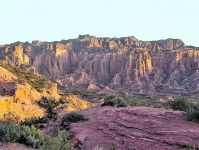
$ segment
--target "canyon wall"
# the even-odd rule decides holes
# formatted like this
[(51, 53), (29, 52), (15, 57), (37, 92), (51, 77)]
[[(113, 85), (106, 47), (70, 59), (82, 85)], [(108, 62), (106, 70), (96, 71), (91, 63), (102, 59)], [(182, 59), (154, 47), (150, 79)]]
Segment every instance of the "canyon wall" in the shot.
[(186, 95), (199, 95), (199, 48), (195, 47), (187, 46), (180, 40), (176, 39), (170, 39), (155, 41), (140, 41), (134, 37), (116, 38), (99, 38), (88, 35), (82, 35), (75, 39), (64, 40), (57, 42), (46, 42), (34, 41), (31, 43), (21, 43), (19, 42), (0, 46), (0, 59), (5, 61), (8, 63), (28, 68), (32, 67), (36, 68), (37, 72), (46, 76), (50, 79), (59, 83), (59, 86), (70, 89), (75, 88), (85, 88), (99, 90), (104, 89), (135, 94), (141, 94)]

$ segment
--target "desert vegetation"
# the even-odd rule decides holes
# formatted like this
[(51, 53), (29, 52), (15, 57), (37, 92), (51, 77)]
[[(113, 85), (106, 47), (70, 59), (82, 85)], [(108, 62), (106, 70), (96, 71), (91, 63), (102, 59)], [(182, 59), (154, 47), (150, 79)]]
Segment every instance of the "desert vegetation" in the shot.
[(41, 128), (39, 128), (38, 124), (42, 124), (43, 123), (47, 124), (50, 120), (48, 120), (45, 118), (33, 118), (20, 123), (17, 123), (11, 120), (3, 122), (0, 122), (0, 142), (11, 142), (11, 143), (15, 142), (30, 146), (34, 148), (38, 148), (42, 150), (68, 150), (73, 149), (74, 145), (72, 143), (71, 145), (71, 140), (72, 136), (69, 131), (67, 131), (69, 128), (69, 124), (88, 120), (85, 116), (79, 113), (75, 112), (70, 112), (72, 113), (67, 113), (63, 118), (61, 124), (61, 126), (57, 127), (53, 127), (52, 131), (46, 135), (44, 131), (43, 132)]
[(41, 147), (42, 150), (72, 150), (73, 148), (72, 144), (70, 143), (71, 137), (69, 132), (65, 130), (55, 130), (52, 134), (51, 136), (45, 138), (44, 141), (43, 145)]
[(44, 140), (44, 136), (43, 132), (39, 129), (32, 125), (31, 126), (21, 125), (14, 122), (1, 122), (0, 125), (0, 141), (5, 142), (17, 142), (30, 146), (34, 148), (39, 148), (42, 143)]
[(118, 97), (113, 95), (109, 95), (111, 96), (107, 96), (104, 100), (104, 104), (103, 102), (102, 106), (111, 106), (122, 107), (126, 107), (127, 105), (127, 101), (122, 97)]
[(61, 124), (61, 126), (66, 127), (68, 128), (71, 122), (72, 123), (76, 123), (81, 121), (85, 121), (89, 119), (87, 118), (83, 115), (79, 113), (75, 112), (70, 112), (72, 113), (67, 113), (63, 118)]
[(199, 104), (198, 100), (184, 97), (179, 97), (172, 100), (167, 99), (163, 99), (161, 100), (157, 97), (148, 97), (150, 96), (142, 97), (128, 97), (128, 98), (120, 96), (110, 95), (106, 97), (105, 96), (103, 104), (100, 106), (112, 106), (117, 107), (136, 106), (141, 106), (148, 107), (161, 108), (173, 110), (178, 111), (182, 111), (186, 112), (185, 118), (190, 121), (199, 122)]
[(4, 63), (0, 62), (0, 66), (1, 66), (9, 71), (15, 75), (21, 80), (24, 80), (25, 81), (38, 91), (42, 91), (41, 90), (48, 87), (49, 85), (49, 81), (45, 78), (39, 75), (37, 75), (22, 69), (22, 68), (9, 64)]
[(46, 110), (46, 118), (52, 119), (50, 118), (57, 119), (55, 118), (56, 116), (56, 111), (59, 105), (60, 106), (61, 104), (65, 104), (66, 102), (62, 99), (58, 100), (50, 99), (46, 97), (43, 97), (38, 103), (38, 105)]
[(21, 125), (14, 122), (1, 122), (0, 125), (0, 141), (3, 142), (16, 142), (27, 145), (27, 146), (31, 146), (31, 147), (43, 150), (68, 150), (72, 149), (72, 145), (70, 143), (70, 137), (71, 139), (69, 132), (65, 130), (61, 130), (59, 129), (53, 132), (52, 135), (45, 135), (43, 131), (37, 128), (33, 125), (29, 126), (25, 125)]

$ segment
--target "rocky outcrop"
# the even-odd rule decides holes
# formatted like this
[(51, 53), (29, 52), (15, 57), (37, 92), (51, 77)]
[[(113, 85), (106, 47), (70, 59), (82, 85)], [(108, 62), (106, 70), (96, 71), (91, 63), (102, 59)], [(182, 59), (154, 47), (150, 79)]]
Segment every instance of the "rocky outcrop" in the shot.
[(56, 83), (48, 83), (48, 87), (44, 89), (39, 91), (35, 89), (29, 84), (25, 81), (21, 79), (20, 79), (9, 71), (0, 66), (0, 118), (1, 122), (3, 120), (8, 121), (6, 120), (12, 119), (16, 121), (23, 121), (27, 119), (34, 118), (39, 118), (44, 116), (46, 111), (42, 108), (38, 106), (37, 102), (43, 98), (41, 97), (46, 97), (50, 99), (56, 100), (60, 100), (60, 98), (63, 98), (67, 104), (63, 109), (66, 111), (79, 111), (94, 106), (94, 105), (89, 102), (74, 95), (60, 96), (58, 92), (57, 85)]
[(7, 82), (11, 82), (17, 80), (17, 77), (15, 76), (10, 72), (4, 68), (0, 66), (0, 82), (2, 82), (6, 81)]
[(0, 66), (0, 120), (7, 120), (12, 119), (17, 121), (21, 121), (34, 117), (43, 117), (45, 113), (45, 111), (36, 104), (37, 100), (41, 99), (42, 94), (37, 91), (28, 84), (24, 82), (23, 82), (16, 76), (9, 71)]
[(191, 122), (185, 120), (183, 112), (178, 112), (155, 108), (139, 107), (116, 108), (110, 107), (104, 107), (102, 108), (93, 108), (80, 112), (88, 117), (88, 121), (77, 123), (72, 123), (70, 126), (70, 131), (73, 133), (74, 137), (77, 141), (78, 145), (82, 150), (95, 149), (105, 149), (130, 150), (134, 149), (167, 150), (196, 149), (199, 149), (199, 141), (198, 137), (199, 129), (199, 124)]
[[(50, 79), (55, 80), (59, 80), (59, 85), (68, 88), (85, 88), (98, 90), (101, 89), (109, 88), (115, 91), (121, 91), (136, 94), (156, 94), (191, 95), (199, 95), (199, 80), (196, 80), (199, 67), (199, 48), (193, 47), (187, 47), (181, 40), (175, 39), (170, 39), (155, 41), (140, 41), (134, 37), (114, 38), (99, 38), (88, 35), (80, 35), (77, 39), (65, 40), (58, 42), (46, 42), (34, 41), (31, 43), (16, 43), (0, 47), (0, 55), (3, 60), (12, 60), (13, 56), (7, 55), (15, 53), (16, 49), (9, 48), (19, 44), (22, 50), (23, 48), (23, 54), (29, 57), (29, 61), (22, 61), (24, 58), (17, 62), (21, 64), (29, 64), (28, 66), (34, 67), (40, 73), (45, 75)], [(18, 53), (16, 58), (23, 58), (19, 55)]]
[(64, 97), (66, 98), (64, 98), (67, 102), (67, 104), (65, 108), (63, 108), (67, 111), (80, 111), (86, 109), (87, 109), (94, 106), (96, 104), (92, 103), (91, 103), (86, 100), (80, 98), (74, 95), (71, 94)]

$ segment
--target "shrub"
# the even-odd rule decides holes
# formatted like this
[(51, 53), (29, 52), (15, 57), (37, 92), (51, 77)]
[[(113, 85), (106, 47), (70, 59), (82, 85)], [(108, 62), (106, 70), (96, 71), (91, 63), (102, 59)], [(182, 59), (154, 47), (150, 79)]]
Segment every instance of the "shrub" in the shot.
[(63, 117), (61, 125), (67, 127), (68, 127), (70, 123), (74, 123), (82, 121), (84, 121), (88, 120), (85, 116), (76, 112), (72, 112), (67, 114)]
[(68, 150), (72, 149), (72, 146), (69, 141), (70, 139), (69, 133), (65, 130), (60, 131), (59, 129), (58, 131), (54, 133), (51, 137), (47, 137), (44, 141), (44, 142), (42, 146), (42, 150)]
[(55, 119), (56, 115), (56, 107), (59, 106), (60, 102), (61, 101), (52, 100), (54, 99), (49, 99), (45, 97), (43, 97), (38, 103), (38, 105), (46, 110), (47, 116), (46, 117), (50, 119), (53, 118), (51, 119)]
[(192, 104), (187, 110), (186, 116), (187, 120), (192, 121), (199, 122), (199, 104)]
[(35, 117), (33, 118), (27, 119), (20, 124), (28, 126), (35, 125), (37, 126), (38, 124), (47, 123), (47, 118), (45, 117), (39, 118)]
[(5, 142), (17, 142), (28, 145), (29, 146), (33, 146), (31, 147), (38, 148), (40, 146), (44, 139), (44, 135), (42, 131), (38, 129), (33, 126), (29, 127), (30, 126), (20, 125), (13, 122), (8, 122), (6, 123), (0, 123), (0, 141)]
[(15, 142), (19, 140), (21, 136), (20, 131), (20, 126), (19, 126), (13, 122), (9, 122), (7, 123), (0, 123), (0, 141), (5, 142)]
[(127, 105), (127, 103), (123, 97), (116, 97), (111, 95), (111, 96), (106, 97), (104, 100), (104, 103), (100, 106), (111, 106), (122, 107), (126, 107)]
[(110, 99), (112, 100), (105, 100), (103, 104), (100, 106), (115, 106), (116, 105), (116, 101), (115, 103), (114, 99)]
[(33, 125), (29, 127), (29, 126), (22, 125), (21, 128), (21, 136), (19, 142), (25, 144), (29, 146), (31, 146), (35, 148), (37, 148), (41, 145), (44, 140), (44, 136), (45, 137), (42, 131), (38, 129), (34, 126)]
[(127, 103), (124, 98), (120, 97), (116, 97), (115, 99), (116, 103), (116, 106), (119, 107), (126, 107), (127, 105)]
[(183, 111), (187, 111), (185, 110), (189, 109), (190, 105), (190, 103), (187, 98), (178, 98), (173, 101), (169, 103), (171, 104), (170, 105), (171, 109), (176, 110)]

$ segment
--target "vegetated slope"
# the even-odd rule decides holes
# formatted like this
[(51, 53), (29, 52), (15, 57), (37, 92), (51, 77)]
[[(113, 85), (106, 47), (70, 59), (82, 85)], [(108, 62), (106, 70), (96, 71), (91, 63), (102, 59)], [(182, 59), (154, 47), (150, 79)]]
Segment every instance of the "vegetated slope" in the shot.
[(187, 121), (184, 118), (184, 113), (179, 111), (171, 111), (157, 108), (141, 107), (129, 107), (121, 108), (105, 107), (100, 108), (92, 108), (81, 112), (87, 117), (88, 117), (88, 121), (70, 124), (70, 131), (74, 133), (74, 137), (79, 146), (82, 150), (95, 149), (106, 149), (129, 150), (136, 149), (159, 150), (169, 150), (192, 149), (199, 149), (199, 124)]
[(0, 66), (0, 72), (1, 70), (0, 77), (0, 120), (6, 120), (13, 119), (19, 121), (33, 117), (43, 117), (44, 115), (44, 110), (42, 109), (36, 104), (38, 100), (42, 97), (42, 94), (41, 94), (25, 81), (21, 79), (20, 79), (12, 73), (4, 68)]
[(57, 42), (46, 42), (34, 41), (31, 43), (24, 43), (18, 42), (11, 44), (0, 46), (0, 59), (5, 61), (11, 64), (20, 65), (34, 72), (46, 75), (49, 79), (56, 80), (61, 85), (70, 89), (73, 88), (101, 89), (119, 91), (138, 94), (141, 93), (159, 95), (157, 94), (170, 95), (198, 95), (199, 88), (199, 75), (198, 71), (199, 67), (199, 48), (195, 47), (187, 46), (180, 40), (176, 39), (170, 39), (154, 41), (143, 41), (139, 40), (134, 37), (114, 38), (99, 38), (87, 35), (83, 35), (75, 39), (65, 40)]
[(25, 71), (17, 67), (12, 66), (5, 64), (1, 64), (0, 67), (0, 120), (6, 120), (13, 119), (17, 121), (23, 121), (27, 119), (33, 118), (37, 118), (44, 117), (45, 113), (44, 109), (38, 106), (38, 102), (44, 97), (56, 101), (62, 98), (65, 100), (66, 105), (63, 109), (67, 111), (73, 111), (85, 109), (94, 106), (85, 100), (79, 98), (74, 95), (60, 96), (57, 89), (57, 84), (51, 82), (37, 74), (32, 74), (31, 72)]

